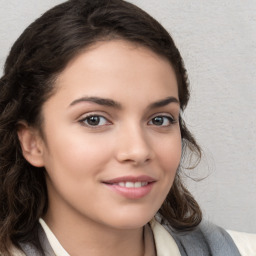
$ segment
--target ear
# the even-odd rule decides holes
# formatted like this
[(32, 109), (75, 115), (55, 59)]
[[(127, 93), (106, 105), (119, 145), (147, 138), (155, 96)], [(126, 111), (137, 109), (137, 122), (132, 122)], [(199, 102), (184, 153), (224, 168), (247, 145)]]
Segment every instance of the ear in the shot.
[(24, 122), (20, 122), (18, 125), (18, 129), (17, 132), (24, 158), (32, 165), (36, 167), (42, 167), (44, 166), (43, 153), (43, 143), (42, 138), (41, 138), (37, 129), (30, 127)]

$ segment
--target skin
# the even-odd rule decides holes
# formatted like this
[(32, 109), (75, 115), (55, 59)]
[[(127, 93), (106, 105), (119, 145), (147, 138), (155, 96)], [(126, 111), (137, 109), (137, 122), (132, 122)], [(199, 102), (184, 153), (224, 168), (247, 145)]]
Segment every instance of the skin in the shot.
[[(167, 60), (148, 49), (122, 40), (115, 40), (95, 44), (92, 48), (88, 49), (71, 61), (57, 79), (56, 84), (57, 92), (47, 100), (42, 109), (44, 140), (40, 137), (39, 133), (25, 125), (20, 129), (19, 134), (24, 154), (28, 161), (36, 166), (45, 166), (47, 173), (47, 185), (49, 197), (49, 207), (44, 219), (60, 242), (70, 255), (143, 255), (143, 226), (150, 221), (161, 206), (172, 185), (181, 158), (181, 137), (178, 119), (180, 108), (178, 100), (178, 88), (176, 79), (173, 69)], [(107, 180), (125, 176), (137, 177), (141, 175), (146, 175), (155, 179), (151, 191), (141, 198), (128, 198), (118, 193), (103, 183)], [(93, 97), (108, 99), (116, 102), (115, 106), (108, 106), (92, 101), (86, 97)], [(93, 115), (95, 120), (100, 122), (93, 125), (87, 115)], [(155, 102), (162, 102), (161, 106), (156, 106)]]

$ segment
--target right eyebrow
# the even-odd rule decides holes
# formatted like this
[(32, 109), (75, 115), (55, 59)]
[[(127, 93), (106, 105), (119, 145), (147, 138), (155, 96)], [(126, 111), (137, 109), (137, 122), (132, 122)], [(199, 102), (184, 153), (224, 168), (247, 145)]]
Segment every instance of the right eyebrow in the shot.
[(106, 98), (94, 97), (82, 97), (80, 98), (75, 100), (71, 102), (72, 103), (68, 106), (73, 106), (82, 102), (90, 102), (95, 103), (99, 105), (111, 107), (115, 108), (120, 109), (122, 108), (120, 103), (117, 102), (111, 99)]
[(168, 97), (164, 99), (151, 103), (148, 108), (151, 109), (162, 107), (163, 107), (171, 103), (174, 103), (179, 105), (180, 103), (178, 99), (175, 97), (172, 96)]

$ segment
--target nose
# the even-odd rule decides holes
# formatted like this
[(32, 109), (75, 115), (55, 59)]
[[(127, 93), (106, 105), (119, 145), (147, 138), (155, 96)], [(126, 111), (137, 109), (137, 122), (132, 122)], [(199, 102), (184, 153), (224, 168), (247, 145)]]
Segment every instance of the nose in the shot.
[(139, 126), (128, 127), (127, 128), (119, 131), (120, 133), (117, 140), (117, 148), (116, 157), (119, 162), (126, 163), (130, 163), (137, 166), (145, 164), (149, 162), (153, 159), (153, 150), (150, 144), (150, 142), (148, 136), (147, 136), (145, 131), (138, 125)]

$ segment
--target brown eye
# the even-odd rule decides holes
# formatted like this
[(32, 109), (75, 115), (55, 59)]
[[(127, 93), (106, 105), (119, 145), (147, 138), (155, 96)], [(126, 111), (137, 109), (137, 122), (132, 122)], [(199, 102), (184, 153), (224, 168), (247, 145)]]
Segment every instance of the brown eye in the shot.
[(97, 115), (90, 115), (92, 116), (88, 116), (79, 121), (80, 122), (85, 125), (90, 127), (94, 127), (107, 125), (110, 124), (108, 120), (105, 117)]
[(92, 126), (95, 126), (99, 124), (100, 122), (100, 117), (96, 116), (92, 116), (87, 118), (87, 123)]
[(172, 117), (168, 116), (157, 116), (153, 118), (149, 123), (150, 125), (161, 126), (169, 126), (175, 122), (175, 121)]
[(153, 124), (158, 126), (163, 125), (164, 121), (164, 118), (159, 116), (160, 117), (156, 117), (152, 119), (152, 122)]

